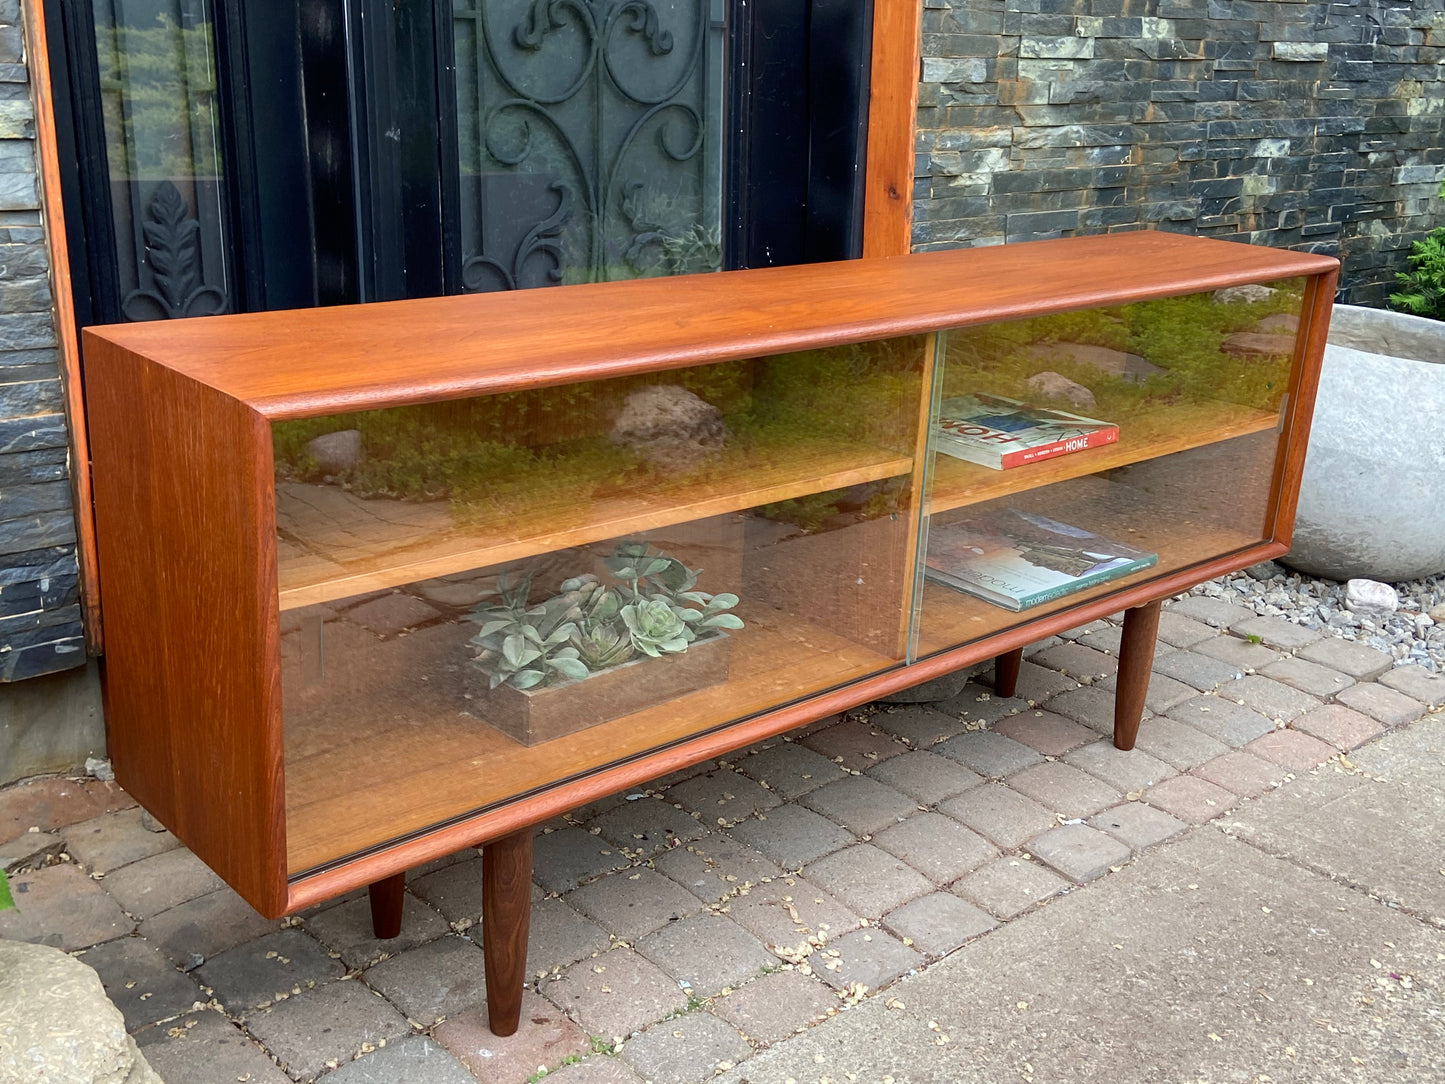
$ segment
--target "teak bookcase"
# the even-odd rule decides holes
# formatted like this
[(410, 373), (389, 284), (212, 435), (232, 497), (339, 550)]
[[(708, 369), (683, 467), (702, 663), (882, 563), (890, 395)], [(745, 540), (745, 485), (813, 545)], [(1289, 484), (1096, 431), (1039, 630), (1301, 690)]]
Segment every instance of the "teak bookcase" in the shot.
[[(843, 263), (88, 329), (85, 370), (107, 652), (104, 674), (110, 749), (119, 782), (259, 911), (274, 917), (369, 884), (378, 931), (396, 933), (405, 870), (468, 846), (484, 845), (485, 944), (493, 1028), (516, 1028), (527, 932), (532, 826), (583, 803), (981, 660), (997, 659), (996, 682), (1009, 693), (1024, 644), (1103, 615), (1126, 611), (1114, 741), (1127, 750), (1139, 724), (1161, 599), (1206, 579), (1286, 552), (1337, 268), (1332, 258), (1149, 232)], [(739, 597), (725, 640), (538, 691), (560, 707), (534, 729), (509, 721), (478, 665), (474, 611), (529, 576), (520, 606), (535, 606), (630, 543), (666, 553), (699, 574), (697, 590)], [(1152, 566), (1015, 613), (925, 577), (929, 532), (1003, 513), (1053, 520), (1158, 555)], [(971, 393), (1032, 397), (1041, 371), (1064, 375), (1088, 405), (1056, 405), (1120, 425), (1118, 443), (999, 472), (935, 452), (931, 436), (941, 400)], [(309, 441), (321, 434), (359, 432), (360, 458), (321, 466)], [(672, 397), (637, 426), (621, 420), (650, 396)]]

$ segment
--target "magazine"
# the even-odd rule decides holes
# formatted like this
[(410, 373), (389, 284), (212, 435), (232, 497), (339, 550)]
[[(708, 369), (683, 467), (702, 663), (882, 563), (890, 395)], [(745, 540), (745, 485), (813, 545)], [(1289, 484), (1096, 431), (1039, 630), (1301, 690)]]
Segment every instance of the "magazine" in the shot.
[(1016, 612), (1155, 565), (1157, 555), (1039, 515), (1012, 509), (999, 509), (956, 522), (930, 525), (926, 561), (926, 577)]
[(943, 400), (936, 443), (940, 452), (994, 469), (1005, 469), (1116, 442), (1120, 433), (1116, 424), (1061, 411), (1033, 406), (1001, 396), (980, 393)]

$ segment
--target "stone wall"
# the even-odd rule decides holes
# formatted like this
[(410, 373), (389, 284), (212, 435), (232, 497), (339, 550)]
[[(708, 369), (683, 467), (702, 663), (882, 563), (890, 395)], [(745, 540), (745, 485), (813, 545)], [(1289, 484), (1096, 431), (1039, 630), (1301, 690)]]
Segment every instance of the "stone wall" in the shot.
[(37, 184), (34, 111), (25, 63), (18, 0), (0, 0), (0, 684), (84, 665), (85, 660), (68, 459), (68, 446), (45, 240)]
[(989, 244), (1117, 230), (1157, 228), (1339, 255), (1343, 262), (1342, 300), (1382, 306), (1411, 242), (1445, 221), (1445, 203), (1437, 195), (1445, 168), (1445, 13), (1439, 0), (925, 0), (913, 241), (919, 249)]

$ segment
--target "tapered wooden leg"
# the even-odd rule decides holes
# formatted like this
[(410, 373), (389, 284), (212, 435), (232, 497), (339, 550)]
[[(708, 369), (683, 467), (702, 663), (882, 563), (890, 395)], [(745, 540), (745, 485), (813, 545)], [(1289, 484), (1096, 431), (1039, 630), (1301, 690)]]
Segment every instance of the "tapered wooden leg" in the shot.
[(1023, 649), (1019, 648), (996, 657), (994, 661), (995, 673), (995, 691), (1003, 698), (1013, 697), (1015, 694), (1023, 656)]
[(1121, 643), (1115, 707), (1114, 746), (1121, 750), (1129, 750), (1134, 747), (1143, 712), (1154, 655), (1161, 603), (1157, 601), (1125, 611)]
[(399, 873), (369, 885), (369, 894), (374, 934), (377, 939), (388, 939), (398, 937), (401, 928), (405, 880), (405, 873)]
[(533, 861), (533, 834), (531, 827), (486, 844), (483, 848), (483, 937), (485, 980), (490, 1031), (502, 1037), (513, 1035), (518, 1027), (527, 953), (530, 915), (530, 897)]

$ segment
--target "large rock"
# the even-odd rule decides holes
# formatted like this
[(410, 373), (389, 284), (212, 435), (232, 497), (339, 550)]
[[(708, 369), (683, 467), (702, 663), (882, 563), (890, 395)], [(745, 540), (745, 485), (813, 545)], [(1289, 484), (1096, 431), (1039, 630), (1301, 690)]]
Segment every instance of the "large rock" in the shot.
[(122, 1015), (106, 996), (95, 970), (57, 948), (0, 940), (0, 1081), (31, 1082), (38, 1084), (162, 1084), (127, 1033)]
[(1281, 561), (1305, 573), (1341, 580), (1361, 578), (1393, 583), (1445, 572), (1445, 388), (1445, 322), (1379, 310), (1336, 305), (1324, 359), (1291, 550)]
[(653, 466), (662, 470), (688, 470), (720, 452), (729, 434), (717, 408), (686, 389), (675, 385), (651, 385), (631, 392), (612, 427), (611, 438), (615, 444), (632, 449)]

